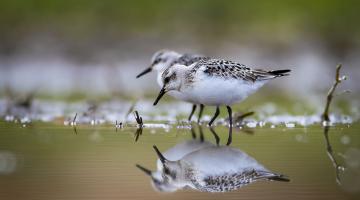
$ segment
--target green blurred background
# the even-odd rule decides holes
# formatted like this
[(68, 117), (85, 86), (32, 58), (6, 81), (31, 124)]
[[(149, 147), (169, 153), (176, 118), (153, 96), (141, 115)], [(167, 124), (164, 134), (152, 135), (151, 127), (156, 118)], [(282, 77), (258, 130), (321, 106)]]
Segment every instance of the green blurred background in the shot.
[[(288, 90), (321, 91), (331, 82), (335, 65), (340, 62), (346, 65), (345, 72), (355, 77), (360, 77), (356, 66), (360, 63), (358, 55), (360, 49), (359, 0), (326, 0), (282, 1), (278, 0), (236, 1), (207, 0), (189, 1), (154, 1), (138, 0), (126, 1), (108, 0), (104, 1), (90, 0), (1, 0), (0, 5), (0, 74), (1, 91), (7, 88), (22, 91), (40, 90), (50, 93), (86, 90), (89, 80), (94, 80), (91, 88), (96, 92), (120, 90), (126, 93), (137, 91), (156, 91), (157, 87), (153, 75), (140, 80), (135, 85), (125, 84), (136, 79), (126, 79), (132, 77), (148, 65), (152, 54), (159, 49), (167, 48), (183, 52), (197, 53), (230, 59), (252, 66), (262, 66), (272, 68), (286, 67), (294, 70), (293, 83), (285, 84)], [(349, 81), (347, 88), (357, 91), (360, 90), (355, 81)], [(40, 70), (47, 79), (31, 72)], [(324, 85), (316, 86), (320, 76)], [(305, 82), (301, 89), (296, 86), (301, 82)], [(307, 80), (301, 79), (302, 74), (307, 74)], [(113, 78), (107, 74), (118, 74)], [(83, 70), (73, 69), (81, 66)], [(72, 78), (72, 72), (78, 75)], [(109, 79), (116, 80), (109, 83)]]
[(202, 41), (207, 45), (214, 46), (220, 41), (230, 37), (238, 41), (256, 41), (260, 43), (269, 43), (276, 46), (286, 45), (293, 42), (312, 38), (323, 44), (337, 56), (343, 56), (351, 50), (359, 45), (360, 26), (358, 20), (360, 19), (359, 0), (326, 0), (282, 1), (278, 0), (236, 1), (207, 0), (189, 1), (141, 1), (137, 0), (127, 1), (108, 0), (104, 1), (88, 0), (69, 1), (65, 0), (2, 0), (0, 4), (0, 10), (1, 54), (6, 55), (14, 54), (23, 41), (38, 35), (46, 35), (55, 39), (75, 52), (91, 52), (96, 50), (88, 47), (98, 47), (109, 48), (119, 45), (122, 41), (141, 39), (171, 40), (178, 37), (189, 37)]

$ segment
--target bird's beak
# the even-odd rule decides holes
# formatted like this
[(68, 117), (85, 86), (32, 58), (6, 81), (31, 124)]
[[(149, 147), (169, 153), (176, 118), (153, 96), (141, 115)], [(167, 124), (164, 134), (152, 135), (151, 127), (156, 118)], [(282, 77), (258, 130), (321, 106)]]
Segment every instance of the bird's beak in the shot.
[(136, 164), (136, 167), (140, 169), (142, 171), (149, 176), (153, 175), (152, 174), (151, 170), (148, 169), (138, 164)]
[(158, 95), (158, 96), (153, 104), (154, 106), (157, 105), (158, 102), (166, 92), (165, 88), (163, 87), (160, 91)]
[(153, 145), (153, 147), (157, 154), (159, 158), (163, 165), (164, 163), (165, 165), (165, 163), (167, 160), (162, 154), (156, 146), (157, 145)]
[(146, 69), (136, 76), (136, 78), (138, 78), (152, 71), (152, 68), (150, 67)]

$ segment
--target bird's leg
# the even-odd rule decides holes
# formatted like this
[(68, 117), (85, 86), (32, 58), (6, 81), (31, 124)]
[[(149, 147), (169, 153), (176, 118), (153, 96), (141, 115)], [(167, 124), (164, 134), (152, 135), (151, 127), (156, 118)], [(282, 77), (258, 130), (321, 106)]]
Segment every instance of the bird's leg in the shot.
[(204, 136), (202, 128), (203, 127), (199, 125), (199, 130), (200, 138), (200, 142), (204, 142)]
[(227, 145), (230, 145), (232, 141), (232, 110), (230, 106), (227, 106), (227, 108), (229, 116), (229, 127), (230, 125), (229, 129), (229, 133), (228, 138)]
[(212, 127), (210, 127), (210, 130), (211, 132), (214, 136), (216, 141), (216, 145), (219, 146), (220, 139), (218, 135)]
[(218, 116), (220, 112), (219, 109), (219, 105), (218, 107), (217, 105), (216, 110), (214, 115), (208, 124), (210, 126), (211, 128), (211, 126), (214, 121)]
[(197, 104), (193, 104), (191, 112), (188, 118), (188, 121), (191, 121), (191, 119), (195, 111), (197, 106), (195, 105)]
[(200, 122), (201, 117), (202, 117), (204, 106), (203, 104), (200, 104), (200, 107), (198, 119), (197, 123), (199, 124)]
[(194, 129), (192, 125), (191, 127), (191, 132), (193, 140), (194, 139), (196, 139), (196, 134)]

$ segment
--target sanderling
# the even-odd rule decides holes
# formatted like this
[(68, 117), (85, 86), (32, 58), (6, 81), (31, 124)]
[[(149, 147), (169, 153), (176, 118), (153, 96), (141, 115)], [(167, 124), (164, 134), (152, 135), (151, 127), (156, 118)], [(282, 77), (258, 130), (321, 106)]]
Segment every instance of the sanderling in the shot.
[(287, 69), (283, 70), (268, 71), (259, 69), (252, 69), (242, 64), (231, 61), (219, 59), (205, 59), (187, 66), (179, 64), (174, 64), (163, 72), (162, 77), (164, 83), (154, 103), (155, 106), (163, 95), (169, 91), (176, 91), (181, 94), (183, 100), (195, 103), (196, 104), (203, 104), (209, 106), (216, 106), (216, 110), (215, 114), (208, 124), (210, 127), (219, 114), (219, 106), (226, 105), (229, 116), (229, 135), (227, 145), (231, 144), (232, 136), (232, 110), (230, 106), (235, 103), (243, 100), (256, 91), (271, 79), (287, 75), (291, 71)]
[[(187, 66), (199, 61), (199, 60), (204, 59), (209, 59), (209, 58), (201, 55), (191, 54), (181, 54), (177, 52), (169, 50), (160, 50), (154, 54), (151, 60), (151, 66), (146, 69), (136, 76), (136, 78), (138, 78), (154, 70), (157, 72), (157, 81), (161, 88), (163, 85), (163, 81), (161, 77), (162, 73), (171, 66), (175, 64), (179, 64)], [(174, 97), (181, 100), (184, 100), (180, 92), (173, 91), (169, 93), (169, 94)], [(197, 105), (193, 104), (191, 112), (188, 118), (189, 122), (191, 119), (196, 109)], [(200, 104), (200, 107), (198, 119), (198, 124), (200, 121), (200, 119), (202, 115), (204, 107), (204, 105)], [(190, 103), (194, 103), (192, 102), (190, 101)]]
[[(196, 143), (196, 145), (191, 143), (193, 150), (181, 157), (172, 160), (161, 153), (155, 145), (153, 146), (157, 154), (160, 161), (160, 166), (158, 166), (158, 170), (153, 172), (139, 165), (136, 166), (139, 168), (151, 177), (154, 188), (163, 192), (173, 192), (180, 189), (189, 188), (205, 192), (223, 192), (235, 190), (259, 180), (282, 181), (288, 182), (289, 180), (286, 176), (272, 172), (267, 169), (256, 160), (244, 152), (238, 149), (226, 146), (205, 145), (201, 143)], [(181, 151), (183, 149), (178, 147), (170, 150), (176, 151), (177, 150)]]
[[(202, 132), (200, 133), (200, 137), (201, 138), (197, 139), (195, 133), (193, 133), (193, 138), (189, 140), (187, 140), (177, 144), (163, 153), (163, 156), (167, 158), (168, 160), (175, 161), (180, 159), (186, 155), (197, 150), (208, 147), (215, 146), (213, 143), (206, 141), (203, 137)], [(173, 191), (173, 189), (175, 189), (172, 184), (167, 181), (167, 179), (161, 179), (164, 169), (163, 165), (160, 159), (157, 159), (156, 163), (157, 169), (156, 171), (152, 171), (136, 163), (136, 167), (143, 171), (145, 174), (149, 175), (152, 179), (152, 183), (155, 188), (160, 191)]]

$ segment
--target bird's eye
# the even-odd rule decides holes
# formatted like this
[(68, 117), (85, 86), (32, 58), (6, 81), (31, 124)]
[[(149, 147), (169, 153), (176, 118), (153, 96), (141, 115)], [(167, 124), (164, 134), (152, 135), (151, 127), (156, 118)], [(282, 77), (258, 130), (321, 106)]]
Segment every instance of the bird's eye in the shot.
[(169, 169), (170, 168), (165, 167), (164, 170), (164, 174), (168, 175), (166, 176), (168, 177), (172, 177), (170, 178), (176, 179), (176, 173), (171, 172)]
[(154, 178), (153, 180), (155, 184), (160, 184), (162, 183), (158, 180)]
[(166, 167), (164, 169), (164, 173), (166, 174), (170, 174), (170, 170)]
[(167, 77), (164, 79), (164, 83), (168, 83), (170, 81), (170, 77)]
[(157, 64), (161, 61), (160, 58), (159, 58), (155, 59), (155, 61), (153, 63), (153, 65)]

